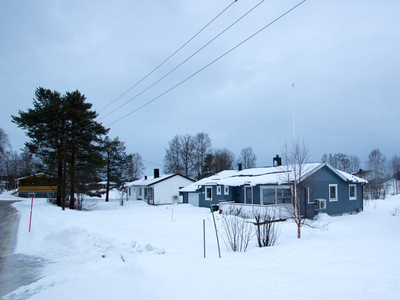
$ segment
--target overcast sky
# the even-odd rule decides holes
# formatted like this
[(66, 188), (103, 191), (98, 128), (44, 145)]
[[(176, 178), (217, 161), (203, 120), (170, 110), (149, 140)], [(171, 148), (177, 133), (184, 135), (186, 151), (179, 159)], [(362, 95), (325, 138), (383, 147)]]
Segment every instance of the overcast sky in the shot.
[[(14, 150), (21, 148), (26, 140), (25, 133), (11, 122), (11, 116), (31, 108), (35, 89), (41, 87), (61, 92), (80, 90), (99, 114), (99, 122), (111, 128), (110, 137), (118, 136), (126, 145), (129, 153), (139, 152), (144, 160), (157, 164), (146, 163), (146, 173), (151, 174), (153, 168), (161, 167), (168, 143), (176, 135), (208, 133), (214, 148), (228, 148), (238, 157), (241, 149), (251, 146), (257, 157), (258, 166), (271, 165), (273, 156), (281, 153), (285, 143), (292, 140), (294, 134), (308, 145), (311, 161), (319, 161), (324, 153), (343, 153), (359, 156), (363, 164), (372, 150), (378, 147), (388, 160), (400, 152), (400, 1), (356, 0), (309, 0), (243, 44), (176, 88), (135, 112), (139, 107), (157, 97), (228, 51), (302, 1), (265, 1), (234, 26), (164, 79), (110, 115), (106, 115), (143, 91), (194, 53), (257, 4), (260, 0), (238, 0), (185, 47), (141, 83), (110, 105), (105, 107), (130, 88), (177, 50), (217, 15), (231, 4), (233, 0), (194, 0), (46, 1), (27, 1), (0, 1), (0, 51), (1, 93), (0, 126), (8, 134)], [(131, 112), (129, 116), (114, 122)]]

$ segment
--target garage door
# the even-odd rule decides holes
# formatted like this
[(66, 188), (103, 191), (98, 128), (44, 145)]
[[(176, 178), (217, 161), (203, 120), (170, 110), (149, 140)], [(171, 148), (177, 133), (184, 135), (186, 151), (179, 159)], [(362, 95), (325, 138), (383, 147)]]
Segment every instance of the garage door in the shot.
[(188, 193), (188, 200), (189, 204), (191, 204), (196, 207), (199, 207), (199, 197), (198, 193)]

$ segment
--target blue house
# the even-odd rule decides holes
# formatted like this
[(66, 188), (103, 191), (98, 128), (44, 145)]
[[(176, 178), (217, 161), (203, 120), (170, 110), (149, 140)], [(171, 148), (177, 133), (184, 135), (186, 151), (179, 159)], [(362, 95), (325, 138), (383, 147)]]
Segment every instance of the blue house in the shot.
[[(276, 166), (274, 167), (224, 171), (210, 177), (203, 179), (181, 189), (180, 192), (183, 196), (183, 202), (202, 207), (219, 206), (220, 210), (227, 206), (233, 205), (248, 209), (260, 208), (273, 208), (281, 215), (290, 212), (291, 202), (291, 195), (295, 181), (295, 172), (291, 166)], [(346, 213), (356, 213), (363, 210), (363, 185), (367, 183), (366, 180), (336, 169), (327, 163), (309, 163), (303, 165), (301, 174), (297, 174), (297, 183), (300, 187), (301, 210), (304, 217), (313, 218), (319, 211), (332, 215), (338, 215)]]

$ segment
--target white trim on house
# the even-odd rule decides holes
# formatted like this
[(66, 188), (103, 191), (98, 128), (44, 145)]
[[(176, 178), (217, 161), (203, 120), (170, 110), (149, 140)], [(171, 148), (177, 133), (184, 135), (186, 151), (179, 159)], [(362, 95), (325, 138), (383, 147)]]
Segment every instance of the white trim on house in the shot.
[(306, 187), (306, 191), (307, 203), (310, 204), (314, 204), (316, 203), (315, 200), (313, 200), (315, 201), (311, 200), (310, 193), (310, 187)]
[[(212, 201), (212, 186), (206, 186), (205, 189), (205, 201)], [(208, 198), (208, 190), (210, 191), (209, 196)]]
[(229, 187), (230, 186), (226, 185), (224, 187), (224, 195), (229, 195)]
[[(355, 184), (350, 184), (349, 187), (349, 200), (357, 200), (357, 188)], [(353, 189), (353, 193), (352, 191)]]
[[(287, 185), (280, 185), (276, 186), (260, 186), (260, 204), (263, 205), (269, 205), (286, 204), (290, 204), (291, 202), (290, 187)], [(269, 196), (273, 196), (274, 200), (273, 203), (264, 203), (264, 191), (272, 191), (273, 189), (273, 193)], [(284, 191), (288, 191), (288, 194), (284, 194)]]
[[(244, 194), (244, 203), (247, 204), (253, 204), (253, 187), (249, 185), (245, 185), (243, 190)], [(247, 193), (247, 189), (250, 189), (250, 203), (247, 202), (248, 198), (246, 197), (248, 196)]]
[(217, 186), (217, 190), (216, 191), (217, 195), (221, 195), (222, 193), (222, 188), (219, 184), (219, 186)]
[[(329, 184), (329, 200), (330, 202), (334, 201), (338, 201), (338, 184)], [(332, 189), (330, 188), (334, 188), (334, 192)]]

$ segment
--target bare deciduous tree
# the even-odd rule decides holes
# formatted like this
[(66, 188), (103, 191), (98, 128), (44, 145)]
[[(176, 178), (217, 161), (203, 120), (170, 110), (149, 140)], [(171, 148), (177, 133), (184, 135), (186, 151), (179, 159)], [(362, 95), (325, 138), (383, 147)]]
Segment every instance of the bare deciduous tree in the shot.
[(204, 170), (206, 158), (209, 153), (211, 153), (211, 140), (208, 135), (207, 133), (202, 132), (195, 135), (193, 139), (194, 144), (193, 155), (193, 162), (194, 174), (197, 180), (199, 180), (205, 177), (203, 173), (203, 168)]
[(8, 136), (2, 128), (0, 126), (0, 174), (2, 175), (6, 175), (6, 171), (5, 160), (7, 148), (11, 147), (10, 146), (9, 140)]
[(256, 167), (256, 164), (257, 158), (253, 151), (254, 150), (250, 147), (245, 147), (247, 148), (242, 149), (239, 156), (238, 161), (239, 164), (242, 164), (243, 169), (247, 169)]
[(185, 135), (180, 137), (180, 146), (181, 158), (181, 162), (183, 169), (183, 175), (187, 177), (192, 177), (193, 158), (194, 152), (194, 143), (193, 138), (191, 135), (187, 134)]
[(137, 151), (136, 153), (130, 154), (129, 157), (129, 171), (130, 181), (133, 181), (140, 178), (143, 174), (145, 169), (143, 162), (142, 157)]
[(286, 143), (284, 150), (282, 154), (283, 159), (286, 170), (284, 179), (291, 185), (291, 211), (292, 217), (297, 226), (297, 237), (301, 239), (301, 228), (305, 223), (305, 219), (302, 214), (301, 207), (301, 194), (303, 174), (304, 168), (309, 156), (309, 152), (304, 142), (300, 142), (294, 139), (289, 147)]
[(390, 160), (389, 164), (391, 172), (396, 179), (400, 179), (400, 157), (397, 155), (396, 155)]
[(251, 239), (253, 238), (254, 234), (253, 226), (251, 222), (249, 222), (249, 218), (246, 214), (242, 212), (241, 208), (235, 208), (231, 207), (222, 213), (222, 236), (225, 244), (227, 248), (235, 252), (245, 252)]
[(256, 233), (258, 245), (260, 247), (264, 247), (273, 246), (276, 242), (280, 234), (280, 229), (276, 223), (282, 220), (275, 220), (275, 215), (270, 215), (267, 210), (263, 211), (255, 211), (254, 216), (255, 222), (253, 223), (256, 227)]
[(164, 160), (164, 172), (167, 173), (183, 173), (183, 167), (181, 161), (181, 149), (180, 138), (177, 134), (173, 139), (173, 140), (169, 142), (169, 149), (166, 149), (166, 154)]
[(385, 155), (382, 154), (379, 149), (373, 149), (369, 155), (367, 163), (367, 167), (375, 172), (375, 179), (384, 178), (387, 173), (387, 163)]
[(215, 149), (213, 155), (213, 165), (212, 163), (213, 173), (215, 174), (225, 170), (229, 170), (233, 169), (233, 165), (235, 160), (235, 157), (233, 153), (229, 150), (225, 148), (223, 149)]
[(205, 163), (206, 156), (211, 152), (211, 140), (206, 133), (199, 133), (194, 136), (187, 134), (182, 136), (176, 135), (173, 140), (169, 142), (169, 149), (166, 149), (166, 154), (164, 158), (164, 171), (167, 173), (179, 173), (186, 176), (186, 177), (200, 179), (204, 177), (202, 173)]
[(322, 158), (322, 161), (329, 163), (333, 167), (346, 172), (349, 173), (357, 172), (359, 170), (361, 163), (360, 164), (360, 159), (355, 155), (349, 155), (341, 153), (337, 153), (333, 154), (324, 154)]

